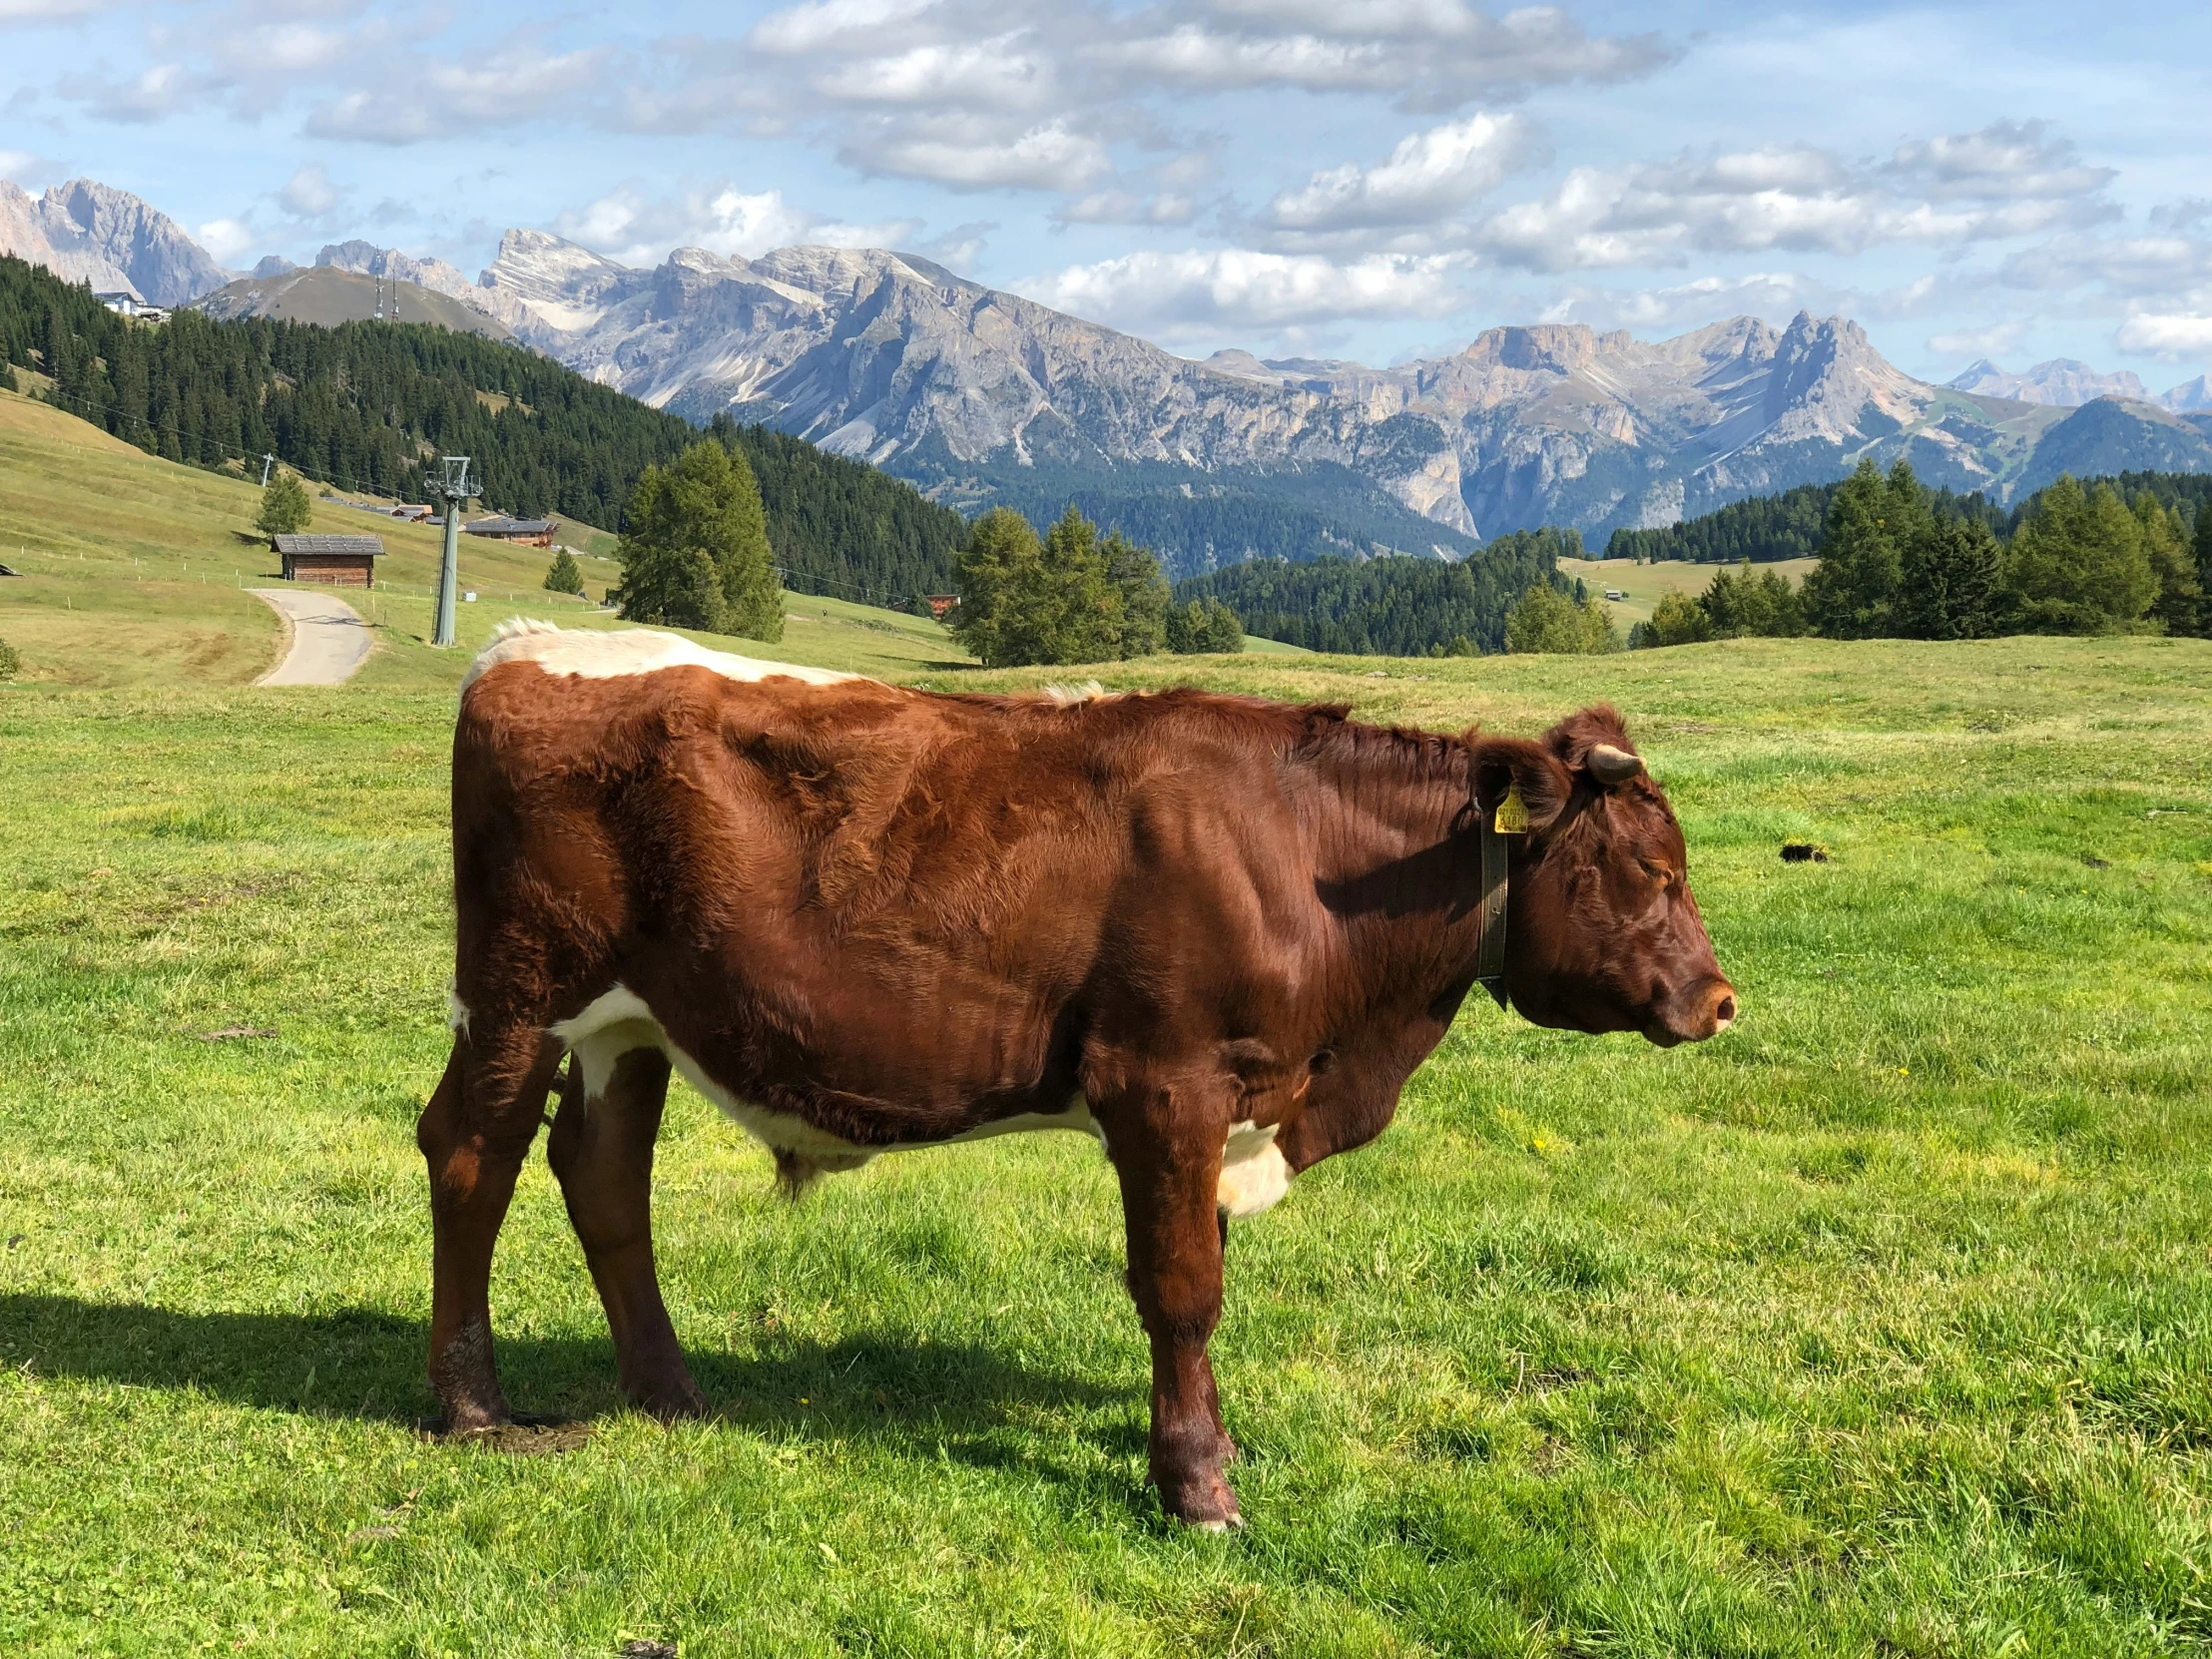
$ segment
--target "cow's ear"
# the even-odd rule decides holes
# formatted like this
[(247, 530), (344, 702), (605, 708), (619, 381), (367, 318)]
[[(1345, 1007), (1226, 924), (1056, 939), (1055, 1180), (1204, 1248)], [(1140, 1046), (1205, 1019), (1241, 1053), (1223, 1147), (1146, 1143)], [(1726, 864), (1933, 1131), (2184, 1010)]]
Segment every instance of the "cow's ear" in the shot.
[(1523, 740), (1481, 739), (1474, 745), (1476, 803), (1487, 822), (1510, 793), (1516, 792), (1526, 812), (1529, 830), (1541, 831), (1556, 822), (1572, 797), (1573, 783), (1566, 767), (1544, 746)]

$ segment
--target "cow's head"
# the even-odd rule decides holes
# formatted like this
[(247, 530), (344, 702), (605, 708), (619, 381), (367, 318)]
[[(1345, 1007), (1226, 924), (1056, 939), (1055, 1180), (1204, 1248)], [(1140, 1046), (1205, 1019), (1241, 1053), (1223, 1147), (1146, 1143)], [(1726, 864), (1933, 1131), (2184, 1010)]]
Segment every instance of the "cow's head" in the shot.
[(1737, 1007), (1734, 988), (1722, 972), (1688, 884), (1685, 839), (1663, 793), (1637, 758), (1618, 713), (1599, 705), (1561, 722), (1538, 742), (1481, 738), (1475, 744), (1477, 806), (1488, 817), (1516, 785), (1529, 819), (1527, 833), (1512, 838), (1505, 978), (1512, 1004), (1535, 1024), (1592, 1032), (1636, 1030), (1660, 1045), (1709, 1038), (1732, 1023)]

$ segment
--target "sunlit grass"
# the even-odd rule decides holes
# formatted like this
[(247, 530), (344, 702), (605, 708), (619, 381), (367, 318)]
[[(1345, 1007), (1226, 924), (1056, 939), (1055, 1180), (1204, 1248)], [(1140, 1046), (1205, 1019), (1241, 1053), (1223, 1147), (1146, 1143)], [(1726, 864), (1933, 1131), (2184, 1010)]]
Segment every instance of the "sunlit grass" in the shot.
[[(517, 1404), (595, 1421), (580, 1450), (524, 1460), (419, 1441), (429, 1240), (412, 1120), (445, 1055), (447, 680), (322, 692), (0, 692), (0, 1625), (19, 1652), (611, 1653), (629, 1635), (681, 1641), (684, 1653), (2109, 1655), (2201, 1651), (2212, 1639), (2212, 647), (2033, 640), (1962, 648), (1744, 644), (1603, 660), (1165, 662), (1099, 671), (1112, 684), (1190, 677), (1270, 694), (1351, 699), (1376, 717), (1524, 731), (1600, 695), (1624, 708), (1686, 823), (1700, 901), (1745, 1002), (1740, 1028), (1696, 1050), (1545, 1033), (1472, 1003), (1379, 1145), (1309, 1172), (1279, 1211), (1235, 1231), (1218, 1361), (1249, 1531), (1212, 1540), (1164, 1524), (1144, 1485), (1144, 1343), (1126, 1298), (1110, 1173), (1079, 1137), (1037, 1137), (883, 1160), (793, 1209), (772, 1198), (767, 1157), (679, 1085), (661, 1150), (658, 1216), (671, 1307), (721, 1420), (667, 1431), (618, 1410), (606, 1331), (551, 1180), (534, 1159), (504, 1237), (493, 1297)], [(1824, 842), (1831, 863), (1783, 865), (1783, 838)]]

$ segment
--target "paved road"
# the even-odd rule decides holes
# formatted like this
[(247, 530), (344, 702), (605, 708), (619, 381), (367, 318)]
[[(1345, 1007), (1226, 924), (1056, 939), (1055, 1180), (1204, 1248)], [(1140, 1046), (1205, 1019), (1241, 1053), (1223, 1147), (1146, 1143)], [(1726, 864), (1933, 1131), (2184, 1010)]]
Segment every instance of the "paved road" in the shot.
[(258, 684), (272, 686), (331, 686), (341, 684), (352, 676), (369, 654), (372, 640), (368, 628), (351, 606), (325, 591), (308, 588), (248, 590), (286, 618), (291, 642), (284, 659)]

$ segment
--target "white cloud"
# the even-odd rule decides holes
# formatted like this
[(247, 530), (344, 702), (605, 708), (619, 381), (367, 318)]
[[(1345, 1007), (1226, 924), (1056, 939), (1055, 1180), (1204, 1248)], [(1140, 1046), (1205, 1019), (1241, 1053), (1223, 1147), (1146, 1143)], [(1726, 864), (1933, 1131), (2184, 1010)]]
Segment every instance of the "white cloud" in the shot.
[(726, 182), (674, 197), (650, 197), (634, 184), (625, 185), (581, 208), (559, 214), (552, 227), (556, 234), (631, 267), (657, 266), (673, 249), (692, 246), (726, 258), (755, 258), (774, 249), (800, 244), (845, 247), (896, 247), (908, 242), (919, 229), (919, 221), (905, 220), (859, 225), (833, 221), (791, 207), (780, 192), (745, 193)]
[(12, 24), (44, 24), (73, 21), (111, 10), (115, 0), (0, 0), (0, 28)]
[(1940, 355), (1991, 358), (2013, 351), (2028, 334), (2030, 325), (2020, 320), (2010, 320), (1985, 326), (1931, 335), (1927, 342), (1928, 349)]
[(1457, 0), (1428, 0), (1424, 3), (1263, 4), (1239, 0), (1202, 2), (1140, 12), (1118, 34), (1091, 47), (1090, 59), (1127, 77), (1206, 91), (1283, 87), (1312, 92), (1389, 94), (1407, 108), (1451, 109), (1482, 97), (1517, 95), (1533, 87), (1582, 80), (1613, 82), (1650, 72), (1673, 55), (1655, 36), (1592, 37), (1557, 7), (1526, 7), (1497, 18)]
[(2093, 196), (2118, 177), (2114, 169), (2082, 165), (2073, 142), (2056, 137), (2044, 121), (1996, 122), (1975, 132), (1901, 145), (1887, 171), (1908, 179), (1934, 200), (2042, 200)]
[(965, 222), (940, 235), (915, 244), (913, 252), (957, 271), (973, 264), (983, 253), (990, 235), (1000, 229), (996, 221)]
[(224, 218), (202, 224), (196, 228), (196, 239), (219, 264), (228, 266), (248, 253), (257, 242), (256, 234), (246, 222), (238, 218)]
[(1773, 272), (1731, 276), (1708, 276), (1685, 283), (1656, 288), (1624, 289), (1571, 285), (1561, 291), (1538, 315), (1545, 322), (1579, 321), (1598, 327), (1670, 332), (1748, 313), (1779, 322), (1806, 308), (1828, 309), (1836, 300), (1833, 291), (1795, 273)]
[(2058, 165), (2071, 150), (2043, 137), (2037, 149), (2017, 139), (2023, 128), (2003, 125), (1982, 132), (1906, 146), (1898, 163), (1867, 169), (1810, 146), (1773, 146), (1614, 171), (1574, 169), (1547, 198), (1503, 209), (1478, 229), (1474, 243), (1500, 264), (1549, 271), (1682, 263), (1689, 254), (1762, 253), (1779, 250), (1854, 256), (1881, 245), (1964, 246), (2086, 225), (2117, 213), (2100, 195), (2107, 173)]
[(2114, 341), (2121, 350), (2144, 352), (2167, 359), (2178, 359), (2212, 350), (2212, 295), (2205, 295), (2192, 309), (2169, 311), (2140, 310), (2125, 319), (2115, 333)]
[(292, 218), (306, 220), (317, 219), (329, 213), (340, 202), (341, 194), (331, 183), (324, 167), (319, 164), (308, 164), (298, 168), (276, 195), (277, 204)]
[[(1020, 0), (814, 0), (762, 18), (735, 53), (724, 43), (688, 41), (661, 97), (633, 102), (626, 119), (703, 126), (769, 122), (822, 137), (852, 167), (975, 190), (1036, 189), (1090, 198), (1059, 215), (1063, 222), (1177, 222), (1192, 185), (1152, 163), (1157, 207), (1135, 207), (1146, 193), (1126, 179), (1098, 188), (1115, 169), (1116, 146), (1191, 152), (1207, 148), (1181, 131), (1194, 95), (1269, 87), (1393, 100), (1408, 108), (1457, 109), (1480, 97), (1513, 97), (1535, 86), (1640, 75), (1668, 60), (1669, 50), (1650, 37), (1592, 37), (1560, 9), (1530, 6), (1497, 17), (1459, 0), (1357, 0), (1345, 5), (1251, 3), (1247, 0), (1160, 0), (1132, 9), (1109, 0), (1071, 0), (1045, 8)], [(1384, 164), (1371, 194), (1376, 213), (1401, 183)], [(1409, 166), (1441, 165), (1438, 158), (1411, 158)], [(1336, 208), (1357, 217), (1355, 201)]]
[(1518, 116), (1479, 114), (1403, 138), (1386, 161), (1365, 171), (1351, 163), (1314, 174), (1302, 189), (1277, 195), (1263, 217), (1263, 223), (1278, 231), (1322, 233), (1426, 226), (1486, 195), (1527, 158), (1533, 143), (1528, 123)]
[(1187, 226), (1197, 217), (1197, 203), (1190, 196), (1169, 192), (1146, 195), (1119, 188), (1089, 194), (1055, 211), (1052, 218), (1059, 224), (1103, 224), (1169, 226)]
[(459, 63), (417, 59), (371, 90), (349, 91), (311, 110), (304, 129), (312, 137), (397, 145), (453, 136), (489, 128), (529, 124), (559, 113), (565, 100), (590, 96), (611, 62), (611, 49), (596, 47), (550, 54), (519, 38), (486, 55)]
[(930, 44), (889, 55), (834, 62), (823, 68), (813, 84), (825, 96), (855, 104), (977, 108), (1029, 112), (1049, 102), (1055, 79), (1050, 61), (1020, 49), (1018, 36), (1009, 35), (973, 44)]
[(96, 118), (124, 125), (145, 124), (160, 121), (186, 107), (204, 88), (204, 82), (179, 63), (157, 64), (126, 80), (114, 81), (96, 77), (71, 77), (62, 83), (63, 94), (83, 103)]
[(861, 171), (923, 179), (963, 191), (1014, 188), (1067, 192), (1081, 189), (1111, 168), (1106, 145), (1058, 120), (1000, 138), (968, 121), (944, 121), (917, 127), (901, 124), (859, 134), (841, 150), (840, 158)]
[(1447, 257), (1371, 256), (1348, 264), (1313, 255), (1299, 256), (1235, 249), (1176, 253), (1141, 252), (1015, 283), (1016, 290), (1053, 307), (1129, 329), (1179, 338), (1222, 328), (1278, 331), (1323, 325), (1352, 318), (1410, 318), (1446, 314), (1466, 304), (1455, 261)]
[(10, 149), (0, 149), (0, 179), (9, 180), (21, 187), (29, 188), (48, 179), (58, 177), (62, 170), (54, 160), (29, 151)]

